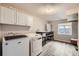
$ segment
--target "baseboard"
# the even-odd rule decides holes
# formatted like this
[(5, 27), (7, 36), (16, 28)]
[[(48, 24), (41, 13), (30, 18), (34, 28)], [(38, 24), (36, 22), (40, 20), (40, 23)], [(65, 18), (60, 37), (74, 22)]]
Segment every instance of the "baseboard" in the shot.
[(53, 40), (56, 41), (64, 43), (71, 44), (71, 42), (64, 41), (60, 40)]

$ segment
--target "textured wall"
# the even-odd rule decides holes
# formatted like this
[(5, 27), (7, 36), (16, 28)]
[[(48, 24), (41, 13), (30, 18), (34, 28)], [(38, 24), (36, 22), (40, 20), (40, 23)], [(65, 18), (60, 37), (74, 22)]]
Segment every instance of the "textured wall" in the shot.
[(33, 23), (33, 25), (30, 29), (31, 32), (41, 31), (45, 31), (45, 25), (47, 22), (46, 21), (35, 17)]
[(66, 23), (68, 21), (64, 20), (59, 20), (61, 21), (56, 21), (52, 22), (52, 26), (53, 24), (52, 29), (54, 32), (54, 36), (55, 40), (63, 40), (69, 42), (70, 42), (70, 39), (73, 38), (78, 38), (78, 22), (72, 22), (72, 35), (59, 35), (58, 32), (58, 24), (62, 23)]

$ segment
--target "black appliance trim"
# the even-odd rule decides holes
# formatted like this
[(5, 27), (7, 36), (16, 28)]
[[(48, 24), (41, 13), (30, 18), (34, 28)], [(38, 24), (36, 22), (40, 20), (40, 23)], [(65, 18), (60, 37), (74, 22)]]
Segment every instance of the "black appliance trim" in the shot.
[(17, 39), (27, 37), (26, 35), (17, 35), (15, 36), (7, 36), (3, 37), (6, 39), (4, 40), (8, 40)]

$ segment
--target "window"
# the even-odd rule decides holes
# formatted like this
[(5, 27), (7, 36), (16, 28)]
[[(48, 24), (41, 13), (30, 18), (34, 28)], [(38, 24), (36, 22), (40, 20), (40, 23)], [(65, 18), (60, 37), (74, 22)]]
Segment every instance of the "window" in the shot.
[(63, 24), (58, 24), (58, 34), (67, 35), (72, 35), (72, 23), (61, 23)]

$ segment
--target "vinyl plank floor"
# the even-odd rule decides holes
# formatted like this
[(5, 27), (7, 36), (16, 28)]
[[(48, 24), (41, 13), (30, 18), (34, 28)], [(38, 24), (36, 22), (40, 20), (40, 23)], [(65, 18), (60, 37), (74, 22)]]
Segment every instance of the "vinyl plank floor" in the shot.
[(70, 44), (64, 43), (54, 41), (50, 41), (52, 42), (48, 42), (44, 47), (43, 45), (43, 50), (41, 54), (39, 55), (42, 56), (77, 56), (78, 52), (77, 50), (76, 52), (76, 46)]

